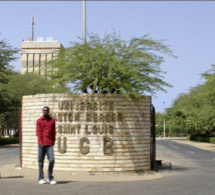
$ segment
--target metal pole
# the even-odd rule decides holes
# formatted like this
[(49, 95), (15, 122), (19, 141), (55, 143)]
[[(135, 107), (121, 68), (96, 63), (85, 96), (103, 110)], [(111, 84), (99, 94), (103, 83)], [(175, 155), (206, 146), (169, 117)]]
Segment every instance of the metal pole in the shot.
[[(165, 118), (164, 118), (163, 123), (163, 136), (165, 139)], [(165, 102), (163, 102), (164, 104), (164, 117), (165, 117)]]
[(83, 40), (85, 44), (86, 42), (86, 1), (83, 1)]
[(34, 18), (33, 16), (31, 20), (32, 28), (32, 41), (34, 41)]

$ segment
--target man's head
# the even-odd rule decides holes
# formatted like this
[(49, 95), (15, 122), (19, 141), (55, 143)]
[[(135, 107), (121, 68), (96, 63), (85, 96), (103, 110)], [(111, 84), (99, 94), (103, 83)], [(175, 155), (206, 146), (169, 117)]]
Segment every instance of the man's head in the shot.
[(48, 116), (49, 112), (49, 107), (48, 106), (44, 106), (43, 109), (43, 114), (44, 116)]

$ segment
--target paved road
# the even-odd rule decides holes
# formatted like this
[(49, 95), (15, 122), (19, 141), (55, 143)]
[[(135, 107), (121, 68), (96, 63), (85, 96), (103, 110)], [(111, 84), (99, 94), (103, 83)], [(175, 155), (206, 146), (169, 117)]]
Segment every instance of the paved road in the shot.
[[(215, 195), (215, 152), (212, 152), (195, 148), (191, 146), (177, 143), (169, 139), (159, 139), (157, 142), (157, 157), (163, 160), (164, 165), (158, 168), (158, 172), (162, 173), (163, 177), (158, 179), (141, 181), (117, 182), (77, 182), (73, 181), (61, 182), (56, 186), (46, 185), (41, 186), (34, 182), (21, 179), (23, 178), (5, 179), (0, 179), (0, 194), (14, 194), (18, 195), (29, 194), (49, 194), (56, 195), (60, 194), (88, 195), (93, 195), (97, 194), (108, 195), (160, 195)], [(2, 152), (0, 149), (0, 156)], [(172, 169), (171, 167), (169, 161), (172, 165)], [(12, 152), (13, 150), (7, 150)]]
[(0, 167), (6, 164), (12, 164), (17, 163), (18, 165), (19, 161), (19, 147), (9, 146), (0, 146)]
[(215, 170), (215, 152), (211, 151), (208, 151), (196, 148), (189, 145), (185, 145), (182, 141), (181, 144), (174, 142), (174, 139), (169, 140), (167, 139), (160, 139), (158, 140), (157, 141), (157, 159), (158, 159), (160, 155), (162, 159), (166, 161), (171, 162), (175, 168), (184, 168), (190, 170), (194, 170), (192, 169), (199, 170), (203, 170), (207, 171), (212, 170), (210, 171)]

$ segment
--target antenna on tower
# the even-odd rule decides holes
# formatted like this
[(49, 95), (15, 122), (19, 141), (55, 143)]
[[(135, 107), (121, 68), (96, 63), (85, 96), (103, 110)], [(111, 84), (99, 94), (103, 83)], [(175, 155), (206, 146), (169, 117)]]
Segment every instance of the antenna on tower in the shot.
[(32, 34), (32, 41), (34, 41), (34, 23), (35, 25), (34, 21), (34, 17), (31, 18), (31, 22)]

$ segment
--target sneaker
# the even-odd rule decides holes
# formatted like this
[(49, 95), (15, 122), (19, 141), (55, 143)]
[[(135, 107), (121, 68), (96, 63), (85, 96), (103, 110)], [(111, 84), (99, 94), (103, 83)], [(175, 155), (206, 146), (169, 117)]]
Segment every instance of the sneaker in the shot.
[(50, 181), (48, 178), (48, 182), (50, 182), (50, 184), (54, 185), (58, 184), (57, 183), (54, 179)]
[(44, 184), (45, 182), (43, 179), (39, 180), (38, 184), (39, 183), (40, 184)]

